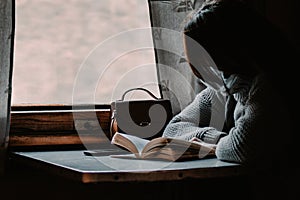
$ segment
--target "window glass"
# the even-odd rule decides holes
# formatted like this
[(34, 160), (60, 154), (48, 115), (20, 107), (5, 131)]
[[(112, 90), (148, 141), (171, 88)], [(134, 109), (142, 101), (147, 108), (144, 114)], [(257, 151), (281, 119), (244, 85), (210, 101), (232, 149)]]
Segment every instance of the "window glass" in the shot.
[[(148, 44), (152, 44), (149, 11), (147, 0), (68, 0), (64, 1), (58, 0), (16, 0), (16, 33), (12, 101), (13, 105), (24, 104), (72, 104), (75, 90), (76, 103), (84, 103), (107, 104), (112, 100), (120, 98), (125, 90), (134, 87), (145, 87), (152, 91), (155, 95), (159, 96), (159, 90), (157, 84), (157, 78), (153, 48)], [(137, 44), (139, 40), (148, 41), (144, 47), (138, 48), (131, 44)], [(98, 62), (108, 58), (106, 56), (111, 56), (108, 63)], [(139, 94), (135, 97), (149, 98), (146, 94)], [(134, 34), (142, 28), (146, 34)], [(94, 75), (90, 66), (97, 68)], [(80, 95), (89, 95), (89, 97), (80, 99)], [(90, 71), (83, 76), (86, 68)], [(106, 54), (101, 54), (102, 50)]]

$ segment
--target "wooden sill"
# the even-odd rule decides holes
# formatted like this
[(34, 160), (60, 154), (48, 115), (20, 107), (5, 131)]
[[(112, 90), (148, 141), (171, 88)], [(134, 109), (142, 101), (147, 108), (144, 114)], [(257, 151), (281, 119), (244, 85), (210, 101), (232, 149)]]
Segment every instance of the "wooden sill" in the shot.
[[(109, 134), (110, 118), (110, 111), (108, 106), (95, 106), (95, 110), (88, 109), (88, 106), (82, 106), (75, 110), (71, 106), (57, 105), (42, 105), (26, 106), (16, 106), (12, 107), (11, 116), (11, 122), (9, 138), (9, 148), (22, 147), (45, 146), (70, 145), (80, 145), (84, 142), (89, 144), (96, 143), (100, 143), (107, 140), (107, 135)], [(76, 116), (76, 127), (74, 121), (74, 116)]]

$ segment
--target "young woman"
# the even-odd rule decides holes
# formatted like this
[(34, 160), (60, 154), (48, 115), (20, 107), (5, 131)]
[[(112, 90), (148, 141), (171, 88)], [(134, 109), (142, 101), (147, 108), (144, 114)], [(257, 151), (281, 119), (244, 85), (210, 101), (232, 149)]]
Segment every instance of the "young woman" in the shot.
[[(187, 59), (194, 73), (206, 87), (195, 97), (194, 101), (173, 118), (164, 131), (163, 136), (179, 138), (187, 140), (196, 140), (208, 145), (215, 145), (215, 153), (218, 159), (226, 161), (235, 162), (260, 168), (271, 166), (285, 155), (289, 154), (289, 141), (291, 136), (293, 123), (287, 100), (283, 94), (289, 94), (287, 90), (283, 91), (284, 86), (289, 89), (289, 84), (283, 81), (291, 81), (290, 77), (285, 76), (287, 67), (291, 67), (286, 59), (290, 50), (288, 44), (277, 30), (263, 18), (240, 1), (230, 0), (212, 0), (207, 2), (191, 16), (184, 29), (184, 40)], [(205, 49), (214, 61), (212, 65), (205, 63), (201, 54), (201, 46)]]

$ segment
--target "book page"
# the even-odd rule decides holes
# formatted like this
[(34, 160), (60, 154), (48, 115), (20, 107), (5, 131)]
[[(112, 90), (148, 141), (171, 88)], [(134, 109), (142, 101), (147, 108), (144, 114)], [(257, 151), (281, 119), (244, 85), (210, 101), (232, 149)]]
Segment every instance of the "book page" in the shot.
[(115, 133), (127, 139), (132, 142), (135, 146), (139, 153), (143, 151), (142, 150), (149, 141), (150, 140), (148, 140), (134, 136), (132, 135), (120, 133)]
[(215, 146), (217, 146), (213, 144), (209, 144), (202, 142), (193, 141), (189, 141), (173, 138), (156, 138), (151, 141), (145, 146), (143, 152), (144, 150), (143, 158), (152, 158), (150, 159), (157, 158), (158, 158), (176, 161), (174, 160), (185, 160), (198, 158), (197, 159), (203, 158), (209, 155), (214, 155), (215, 151)]
[(168, 142), (168, 138), (162, 137), (157, 137), (159, 138), (155, 138), (148, 142), (143, 149), (142, 153), (144, 153), (148, 152), (152, 149), (156, 148), (157, 147), (162, 147), (166, 145), (169, 141)]

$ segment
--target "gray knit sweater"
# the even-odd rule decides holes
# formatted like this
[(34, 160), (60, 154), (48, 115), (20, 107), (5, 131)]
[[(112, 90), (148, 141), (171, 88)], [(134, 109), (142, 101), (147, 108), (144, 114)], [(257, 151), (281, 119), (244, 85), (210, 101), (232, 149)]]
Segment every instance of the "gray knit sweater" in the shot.
[[(272, 90), (273, 86), (266, 84), (265, 78), (260, 75), (251, 80), (243, 81), (237, 81), (229, 89), (236, 102), (231, 112), (233, 112), (233, 125), (228, 131), (224, 131), (223, 127), (218, 123), (213, 123), (213, 121), (221, 122), (225, 115), (224, 113), (229, 104), (216, 103), (217, 96), (216, 91), (208, 87), (200, 92), (191, 103), (178, 114), (174, 116), (164, 131), (163, 136), (180, 138), (185, 140), (189, 140), (194, 137), (199, 138), (208, 143), (213, 143), (217, 144), (216, 151), (217, 158), (221, 160), (242, 163), (251, 163), (255, 162), (260, 165), (265, 164), (269, 164), (272, 160), (280, 155), (285, 150), (283, 147), (285, 139), (288, 138), (289, 130), (288, 120), (286, 117), (283, 105), (280, 101), (279, 96)], [(215, 120), (218, 115), (220, 119)]]

